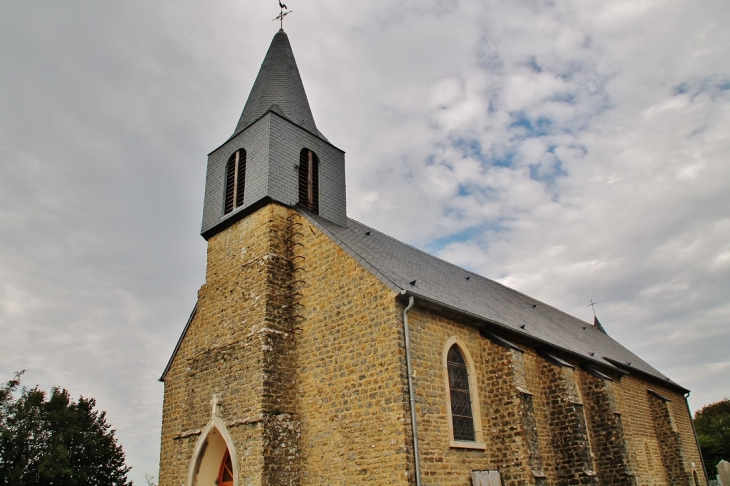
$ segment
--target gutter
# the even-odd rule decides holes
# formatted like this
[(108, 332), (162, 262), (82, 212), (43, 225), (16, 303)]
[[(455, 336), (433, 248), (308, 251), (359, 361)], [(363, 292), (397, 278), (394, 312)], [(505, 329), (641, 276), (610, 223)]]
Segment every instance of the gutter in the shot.
[(700, 461), (704, 474), (705, 480), (709, 485), (709, 477), (706, 469), (699, 442), (691, 411), (689, 406), (688, 399), (690, 393), (689, 391), (684, 395), (685, 399), (685, 402), (690, 419), (690, 424), (691, 422), (694, 437), (698, 452), (699, 453)]
[(404, 308), (403, 315), (403, 321), (407, 368), (408, 384), (410, 403), (411, 420), (413, 441), (415, 475), (416, 477), (416, 485), (421, 486), (420, 466), (418, 442), (415, 403), (415, 397), (413, 381), (413, 375), (411, 359), (410, 341), (410, 337), (408, 321), (408, 313), (414, 305), (414, 298), (411, 294), (408, 305)]

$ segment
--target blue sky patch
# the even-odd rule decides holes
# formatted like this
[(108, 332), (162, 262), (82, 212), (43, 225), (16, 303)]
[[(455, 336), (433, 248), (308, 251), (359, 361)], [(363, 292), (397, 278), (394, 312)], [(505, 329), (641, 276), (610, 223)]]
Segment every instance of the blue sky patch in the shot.
[(730, 90), (730, 80), (726, 79), (722, 79), (718, 80), (717, 76), (713, 75), (705, 78), (686, 81), (684, 81), (677, 85), (672, 90), (672, 95), (677, 96), (685, 94), (689, 94), (692, 99), (703, 93), (709, 94), (712, 98), (720, 92), (721, 92)]
[(674, 87), (673, 92), (674, 96), (679, 95), (686, 93), (688, 90), (688, 84), (685, 82), (683, 82), (678, 85)]
[(451, 243), (463, 243), (472, 241), (478, 241), (480, 237), (487, 233), (497, 233), (505, 229), (500, 226), (498, 222), (493, 223), (487, 223), (470, 227), (458, 232), (435, 240), (429, 243), (425, 249), (431, 253), (438, 253)]
[(553, 123), (549, 118), (543, 117), (539, 117), (534, 120), (529, 119), (523, 112), (520, 112), (511, 114), (513, 120), (509, 128), (522, 128), (526, 130), (525, 138), (538, 137), (546, 135), (552, 131)]
[[(484, 154), (483, 147), (479, 140), (472, 138), (451, 138), (451, 143), (453, 147), (461, 151), (463, 158), (473, 158), (481, 161), (483, 166), (512, 167), (514, 162), (515, 152), (511, 150), (495, 155), (493, 148), (489, 154)], [(433, 160), (432, 157), (428, 159)]]
[(547, 184), (548, 186), (553, 185), (557, 178), (567, 176), (568, 172), (564, 169), (560, 160), (556, 158), (555, 162), (547, 171), (545, 166), (541, 164), (534, 164), (529, 166), (530, 172), (530, 178), (537, 181)]
[(548, 100), (551, 101), (570, 104), (575, 105), (577, 101), (577, 96), (572, 93), (561, 93), (553, 96)]
[(473, 138), (452, 138), (451, 141), (453, 147), (456, 148), (462, 152), (464, 158), (469, 157), (476, 158), (480, 160), (484, 159), (481, 143), (477, 140)]
[(535, 57), (533, 56), (528, 63), (528, 65), (533, 72), (539, 73), (543, 71), (542, 67), (538, 64)]
[(513, 167), (514, 163), (515, 152), (511, 151), (507, 153), (498, 157), (494, 157), (488, 162), (491, 162), (491, 165), (499, 167)]

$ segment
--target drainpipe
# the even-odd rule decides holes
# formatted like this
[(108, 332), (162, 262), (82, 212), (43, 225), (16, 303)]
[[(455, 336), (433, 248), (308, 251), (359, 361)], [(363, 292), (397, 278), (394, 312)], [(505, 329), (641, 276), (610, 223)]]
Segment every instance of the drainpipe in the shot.
[(709, 485), (709, 477), (705, 465), (697, 434), (689, 404), (688, 399), (690, 392), (687, 392), (684, 396), (688, 414), (689, 414), (695, 441), (700, 458), (700, 463), (701, 463), (705, 478), (705, 480)]
[(415, 403), (415, 397), (413, 381), (413, 374), (411, 361), (410, 342), (410, 337), (408, 321), (408, 313), (414, 305), (414, 298), (411, 294), (407, 307), (403, 310), (403, 318), (404, 332), (406, 355), (408, 383), (410, 402), (411, 419), (413, 442), (416, 482), (416, 486), (421, 486), (420, 466), (418, 442)]

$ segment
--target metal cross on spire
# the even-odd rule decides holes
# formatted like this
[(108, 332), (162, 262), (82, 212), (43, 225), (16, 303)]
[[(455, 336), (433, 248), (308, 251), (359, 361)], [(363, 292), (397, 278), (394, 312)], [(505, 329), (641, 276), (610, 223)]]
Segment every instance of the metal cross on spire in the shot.
[(595, 317), (596, 319), (595, 306), (597, 303), (598, 302), (593, 302), (591, 298), (591, 304), (587, 305), (592, 307), (594, 315), (594, 319)]
[(274, 19), (272, 21), (280, 20), (280, 27), (282, 31), (283, 29), (283, 18), (287, 15), (292, 12), (291, 10), (286, 12), (283, 10), (287, 9), (287, 6), (280, 1), (282, 0), (278, 0), (281, 11), (279, 15)]

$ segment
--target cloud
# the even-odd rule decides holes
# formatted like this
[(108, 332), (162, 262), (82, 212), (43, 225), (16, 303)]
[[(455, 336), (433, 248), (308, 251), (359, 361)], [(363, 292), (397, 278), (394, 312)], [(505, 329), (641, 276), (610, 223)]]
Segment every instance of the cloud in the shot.
[[(319, 129), (346, 152), (349, 216), (588, 320), (591, 297), (608, 332), (666, 374), (691, 390), (695, 408), (727, 396), (726, 351), (730, 338), (725, 290), (730, 287), (730, 164), (730, 128), (729, 5), (722, 2), (527, 2), (416, 0), (343, 3), (324, 0), (315, 9), (293, 3), (285, 23)], [(0, 6), (0, 292), (0, 371), (5, 376), (27, 367), (26, 383), (67, 386), (73, 395), (95, 396), (118, 432), (138, 482), (157, 469), (162, 386), (156, 382), (193, 305), (205, 266), (205, 243), (199, 236), (206, 154), (230, 136), (276, 26), (271, 20), (278, 12), (259, 1), (199, 3), (184, 1), (172, 5), (131, 2), (112, 4), (68, 3), (39, 7), (27, 2)]]

